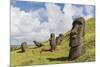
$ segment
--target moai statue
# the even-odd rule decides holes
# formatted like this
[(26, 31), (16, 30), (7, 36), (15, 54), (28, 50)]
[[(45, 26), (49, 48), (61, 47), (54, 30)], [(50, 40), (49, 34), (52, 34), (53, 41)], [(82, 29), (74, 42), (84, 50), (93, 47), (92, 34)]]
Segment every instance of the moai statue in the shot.
[(63, 39), (63, 34), (59, 34), (58, 38), (57, 36), (56, 39), (56, 43), (57, 45), (61, 45), (61, 43)]
[(62, 42), (64, 35), (63, 34), (59, 34), (60, 43), (61, 42)]
[(50, 48), (51, 52), (55, 51), (56, 47), (56, 41), (55, 34), (53, 33), (51, 33), (49, 41), (51, 49)]
[(61, 41), (61, 37), (57, 36), (59, 37), (56, 37), (56, 44), (59, 45), (60, 45), (62, 40)]
[(59, 37), (63, 38), (64, 35), (63, 34), (59, 34)]
[(33, 41), (36, 46), (38, 47), (42, 47), (43, 45), (43, 44), (38, 42), (34, 40), (35, 41)]
[(59, 45), (60, 43), (59, 36), (57, 36), (56, 39), (56, 45)]
[(24, 43), (21, 43), (21, 51), (24, 52), (28, 50), (28, 47), (26, 42), (22, 42)]
[(82, 17), (78, 17), (80, 18), (76, 18), (73, 23), (73, 26), (70, 33), (70, 41), (69, 45), (70, 47), (69, 56), (69, 60), (73, 60), (77, 58), (81, 55), (85, 53), (84, 42), (83, 44), (85, 32), (85, 19)]

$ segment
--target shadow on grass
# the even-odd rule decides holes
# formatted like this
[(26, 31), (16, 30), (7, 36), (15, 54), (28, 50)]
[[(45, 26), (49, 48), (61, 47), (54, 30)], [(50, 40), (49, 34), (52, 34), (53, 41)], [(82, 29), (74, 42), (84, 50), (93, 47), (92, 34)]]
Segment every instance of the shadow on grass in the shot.
[(40, 55), (42, 52), (51, 52), (51, 49), (44, 49), (40, 51)]
[(60, 57), (58, 58), (48, 58), (46, 59), (52, 62), (53, 61), (67, 61), (68, 59), (68, 57)]
[(25, 53), (23, 51), (19, 51), (16, 53)]
[(48, 52), (46, 51), (51, 51), (51, 49), (44, 49), (41, 51)]
[(34, 47), (32, 48), (29, 49), (35, 49), (40, 48), (42, 47)]

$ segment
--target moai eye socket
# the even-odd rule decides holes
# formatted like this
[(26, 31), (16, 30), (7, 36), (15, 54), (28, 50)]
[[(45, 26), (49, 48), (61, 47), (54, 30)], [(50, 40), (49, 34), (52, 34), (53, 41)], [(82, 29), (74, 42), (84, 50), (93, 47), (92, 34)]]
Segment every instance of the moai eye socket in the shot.
[(77, 35), (77, 32), (73, 32), (72, 30), (71, 35), (74, 36), (72, 35)]
[(82, 25), (83, 24), (82, 21), (77, 21), (77, 24)]
[(78, 34), (76, 33), (78, 32), (73, 32), (74, 35)]

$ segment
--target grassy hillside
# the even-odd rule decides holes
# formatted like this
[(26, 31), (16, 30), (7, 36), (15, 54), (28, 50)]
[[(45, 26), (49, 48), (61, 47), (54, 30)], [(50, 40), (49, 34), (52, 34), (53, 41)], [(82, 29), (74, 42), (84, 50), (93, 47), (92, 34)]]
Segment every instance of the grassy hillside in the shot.
[(46, 45), (40, 48), (35, 48), (35, 46), (30, 47), (30, 48), (27, 52), (23, 53), (20, 53), (20, 49), (18, 50), (12, 51), (11, 54), (11, 66), (13, 67), (21, 65), (30, 65), (45, 64), (54, 64), (63, 63), (67, 63), (82, 62), (95, 61), (95, 22), (94, 18), (91, 19), (87, 20), (86, 25), (86, 30), (85, 39), (86, 53), (75, 60), (72, 61), (68, 61), (67, 59), (69, 52), (69, 48), (68, 44), (69, 46), (69, 42), (68, 38), (70, 37), (67, 36), (68, 32), (64, 34), (64, 37), (61, 45), (57, 47), (56, 51), (54, 52), (45, 51), (41, 52), (41, 50), (47, 49), (51, 48), (50, 47), (48, 43), (48, 41), (47, 41), (42, 44)]

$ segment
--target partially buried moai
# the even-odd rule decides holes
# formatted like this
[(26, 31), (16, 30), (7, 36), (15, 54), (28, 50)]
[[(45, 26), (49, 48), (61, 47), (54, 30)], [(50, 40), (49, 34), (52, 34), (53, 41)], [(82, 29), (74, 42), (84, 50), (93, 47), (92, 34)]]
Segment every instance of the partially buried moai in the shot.
[(21, 45), (21, 50), (22, 52), (26, 52), (28, 49), (27, 43), (26, 42), (22, 42)]
[(61, 45), (61, 43), (63, 39), (63, 34), (59, 34), (58, 38), (57, 36), (56, 39), (56, 43), (57, 45)]
[(51, 33), (49, 41), (50, 45), (50, 50), (51, 52), (55, 51), (56, 47), (56, 41), (55, 34), (53, 33)]
[(84, 43), (83, 40), (84, 42), (85, 28), (85, 19), (82, 17), (78, 17), (80, 18), (76, 18), (73, 23), (73, 26), (70, 33), (70, 40), (69, 44), (70, 48), (69, 55), (68, 59), (71, 60), (78, 58), (80, 56), (85, 53)]

